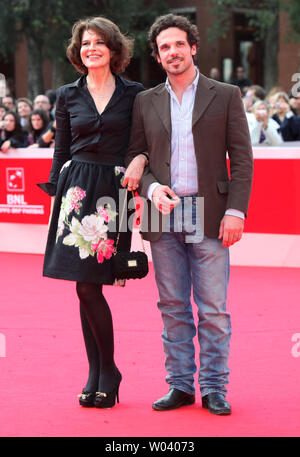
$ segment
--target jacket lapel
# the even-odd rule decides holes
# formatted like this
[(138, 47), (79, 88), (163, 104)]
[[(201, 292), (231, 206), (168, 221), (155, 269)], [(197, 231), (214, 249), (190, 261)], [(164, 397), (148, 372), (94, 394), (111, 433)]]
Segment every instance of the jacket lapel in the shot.
[[(206, 109), (215, 97), (216, 95), (215, 87), (212, 81), (211, 81), (205, 77), (200, 73), (193, 111), (192, 126), (194, 126), (204, 113)], [(165, 84), (162, 84), (156, 88), (153, 93), (152, 102), (157, 113), (168, 134), (169, 139), (171, 140), (171, 133), (172, 129), (171, 125), (170, 104), (170, 97), (169, 93), (165, 87)]]
[(200, 74), (199, 79), (195, 100), (193, 112), (192, 125), (193, 126), (195, 125), (204, 113), (206, 109), (215, 97), (216, 93), (213, 82), (206, 78)]
[(152, 102), (155, 109), (158, 115), (168, 134), (169, 139), (171, 140), (171, 126), (170, 103), (170, 97), (169, 93), (165, 87), (165, 84), (162, 84), (156, 88), (153, 93)]

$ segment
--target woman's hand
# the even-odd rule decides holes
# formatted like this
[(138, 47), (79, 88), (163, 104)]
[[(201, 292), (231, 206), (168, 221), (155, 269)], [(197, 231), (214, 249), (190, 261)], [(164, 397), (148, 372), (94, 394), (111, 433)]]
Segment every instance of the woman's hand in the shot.
[(262, 122), (263, 124), (263, 128), (266, 130), (268, 126), (268, 120), (269, 118), (267, 109), (258, 109), (255, 111), (255, 115), (257, 122)]
[(143, 174), (145, 165), (149, 162), (144, 154), (140, 154), (134, 158), (130, 163), (125, 173), (124, 178), (122, 185), (123, 187), (127, 186), (129, 191), (135, 190), (138, 188), (139, 182)]
[(11, 147), (11, 142), (8, 140), (4, 142), (1, 147), (2, 152), (7, 152)]

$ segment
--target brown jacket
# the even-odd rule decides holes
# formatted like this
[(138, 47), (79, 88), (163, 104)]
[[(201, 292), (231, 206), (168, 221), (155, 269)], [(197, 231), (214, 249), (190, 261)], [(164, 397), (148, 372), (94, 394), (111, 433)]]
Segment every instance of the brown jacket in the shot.
[[(247, 121), (241, 99), (240, 91), (238, 87), (211, 80), (200, 74), (196, 95), (193, 113), (192, 129), (193, 133), (198, 175), (198, 196), (204, 197), (204, 234), (211, 238), (217, 238), (219, 233), (219, 224), (227, 208), (232, 208), (247, 213), (252, 183), (253, 167), (253, 157)], [(125, 160), (127, 166), (138, 153), (144, 153), (148, 155), (149, 163), (145, 168), (139, 187), (139, 192), (141, 196), (146, 198), (149, 185), (156, 181), (164, 185), (171, 186), (170, 164), (171, 158), (171, 130), (170, 97), (164, 83), (154, 88), (140, 93), (136, 96), (133, 113), (130, 145)], [(148, 226), (143, 225), (142, 230), (143, 236), (146, 240), (154, 241), (160, 238), (161, 230), (154, 232), (150, 229), (151, 220), (154, 216), (152, 205), (145, 205), (148, 209), (148, 218), (144, 213), (143, 218)], [(230, 163), (230, 180), (228, 174), (226, 152), (228, 152)]]

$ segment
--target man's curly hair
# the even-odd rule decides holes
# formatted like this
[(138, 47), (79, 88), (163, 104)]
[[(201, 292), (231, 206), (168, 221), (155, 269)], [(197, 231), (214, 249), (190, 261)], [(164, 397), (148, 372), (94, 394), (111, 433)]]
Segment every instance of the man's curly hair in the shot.
[(196, 49), (198, 50), (200, 40), (199, 39), (199, 34), (197, 26), (192, 24), (186, 17), (180, 15), (169, 14), (162, 16), (158, 17), (154, 23), (151, 27), (148, 36), (149, 40), (152, 51), (152, 55), (155, 59), (159, 53), (156, 41), (157, 36), (164, 30), (173, 27), (181, 29), (187, 33), (187, 39), (190, 46), (196, 45)]

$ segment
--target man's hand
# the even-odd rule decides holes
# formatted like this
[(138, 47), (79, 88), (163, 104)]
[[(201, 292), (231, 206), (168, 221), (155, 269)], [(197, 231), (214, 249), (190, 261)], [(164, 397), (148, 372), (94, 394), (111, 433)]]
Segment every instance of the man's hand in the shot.
[(180, 199), (168, 186), (160, 185), (154, 189), (152, 196), (152, 199), (156, 207), (163, 215), (167, 215), (171, 213), (171, 212), (174, 208), (176, 206), (180, 203)]
[(268, 125), (268, 120), (269, 118), (267, 109), (258, 109), (255, 111), (255, 115), (257, 122), (263, 122), (263, 126), (265, 130), (267, 129)]
[(229, 247), (240, 240), (242, 237), (244, 226), (244, 220), (238, 217), (229, 215), (225, 215), (221, 221), (220, 225), (219, 234), (219, 239), (223, 239), (223, 247)]
[(138, 188), (139, 182), (143, 174), (145, 165), (147, 164), (147, 159), (145, 155), (141, 154), (140, 154), (134, 158), (130, 163), (125, 173), (123, 183), (122, 181), (122, 186), (125, 187), (127, 186), (129, 191), (135, 190)]

